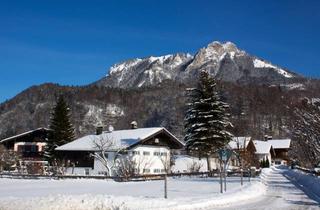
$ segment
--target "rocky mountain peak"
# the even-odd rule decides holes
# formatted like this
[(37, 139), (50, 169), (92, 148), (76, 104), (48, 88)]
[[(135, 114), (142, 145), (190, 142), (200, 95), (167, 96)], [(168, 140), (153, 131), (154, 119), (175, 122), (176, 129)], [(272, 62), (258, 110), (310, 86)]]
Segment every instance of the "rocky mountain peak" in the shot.
[(97, 82), (98, 85), (124, 88), (148, 86), (156, 85), (165, 80), (172, 80), (182, 82), (193, 80), (198, 74), (200, 70), (206, 70), (213, 76), (225, 81), (249, 83), (251, 82), (267, 84), (274, 84), (285, 83), (298, 77), (298, 75), (283, 69), (264, 60), (251, 55), (240, 49), (232, 42), (222, 42), (214, 41), (198, 51), (194, 56), (184, 53), (169, 54), (162, 56), (151, 56), (144, 58), (138, 58), (130, 60), (114, 65), (110, 68), (109, 73), (106, 77)]
[(233, 52), (237, 53), (240, 52), (240, 51), (235, 44), (231, 42), (227, 42), (223, 43), (216, 41), (213, 42), (208, 44), (206, 48), (202, 48), (205, 49), (208, 51), (214, 51), (220, 54), (227, 52)]

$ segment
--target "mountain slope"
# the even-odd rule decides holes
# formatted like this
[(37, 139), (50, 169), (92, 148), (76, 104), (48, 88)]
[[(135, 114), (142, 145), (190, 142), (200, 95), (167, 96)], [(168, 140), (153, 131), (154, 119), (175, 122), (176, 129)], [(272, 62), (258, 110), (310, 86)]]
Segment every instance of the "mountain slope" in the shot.
[(294, 73), (274, 65), (262, 59), (252, 56), (236, 47), (236, 45), (230, 42), (222, 43), (216, 41), (211, 43), (206, 47), (199, 50), (194, 56), (182, 53), (162, 56), (158, 57), (139, 58), (123, 62), (115, 65), (111, 67), (107, 76), (96, 83), (103, 86), (127, 88), (157, 85), (165, 80), (171, 80), (186, 83), (195, 80), (200, 70), (207, 70), (213, 76), (219, 80), (246, 84), (250, 83), (269, 84), (284, 84), (293, 83), (295, 80), (303, 78)]
[[(205, 69), (218, 79), (217, 86), (223, 100), (230, 104), (231, 122), (235, 126), (231, 132), (237, 136), (248, 135), (261, 140), (265, 135), (271, 135), (275, 137), (291, 137), (293, 117), (292, 111), (302, 98), (320, 98), (320, 82), (316, 80), (308, 80), (296, 74), (276, 66), (259, 58), (252, 56), (237, 48), (234, 44), (213, 42), (206, 47), (199, 50), (194, 56), (183, 53), (158, 57), (150, 57), (142, 59), (135, 59), (114, 65), (107, 76), (99, 81), (87, 86), (78, 87), (60, 86), (56, 84), (46, 84), (30, 87), (12, 99), (0, 105), (0, 139), (24, 132), (39, 127), (47, 127), (50, 120), (50, 113), (56, 99), (60, 94), (64, 95), (71, 109), (73, 122), (77, 137), (94, 133), (96, 125), (113, 125), (115, 129), (127, 129), (131, 121), (136, 120), (140, 127), (164, 126), (179, 138), (183, 140), (184, 132), (184, 117), (186, 100), (185, 89), (194, 85), (197, 80), (197, 76), (200, 70)], [(293, 154), (299, 154), (299, 148), (292, 150)]]

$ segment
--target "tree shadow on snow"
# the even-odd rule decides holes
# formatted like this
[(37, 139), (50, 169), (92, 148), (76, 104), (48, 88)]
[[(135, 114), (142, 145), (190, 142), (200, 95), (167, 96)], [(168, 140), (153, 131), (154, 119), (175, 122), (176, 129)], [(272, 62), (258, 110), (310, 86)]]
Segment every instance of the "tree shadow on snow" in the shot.
[[(314, 193), (305, 189), (305, 188), (295, 181), (291, 179), (290, 180), (290, 176), (284, 172), (283, 174), (285, 178), (291, 182), (294, 186), (302, 191), (307, 197), (316, 202), (317, 203), (313, 203), (313, 205), (319, 206), (320, 202), (320, 197)], [(296, 202), (301, 203), (305, 202), (305, 201), (290, 201), (292, 202)], [(307, 203), (312, 203), (310, 202), (306, 202)], [(304, 204), (300, 204), (302, 205)]]

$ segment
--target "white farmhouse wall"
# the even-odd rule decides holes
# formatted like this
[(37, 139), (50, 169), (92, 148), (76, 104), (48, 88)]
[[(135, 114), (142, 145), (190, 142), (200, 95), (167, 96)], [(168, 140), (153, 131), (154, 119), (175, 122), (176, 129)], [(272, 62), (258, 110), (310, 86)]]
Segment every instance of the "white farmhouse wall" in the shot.
[(98, 175), (97, 171), (94, 170), (90, 167), (69, 167), (67, 168), (66, 169), (65, 174), (68, 175), (76, 175), (80, 176), (91, 175)]
[[(199, 159), (198, 157), (194, 157), (186, 155), (176, 155), (175, 158), (175, 164), (172, 169), (172, 172), (177, 173), (184, 173), (193, 172), (195, 171), (191, 171), (192, 165), (197, 165), (195, 166), (199, 167), (199, 172), (207, 172), (208, 170), (207, 158), (203, 158)], [(213, 170), (217, 169), (219, 165), (219, 161), (218, 158), (212, 158), (214, 157), (210, 158), (209, 159), (212, 171)]]
[[(165, 173), (166, 165), (168, 169), (170, 165), (170, 150), (166, 147), (152, 146), (148, 146), (143, 145), (136, 147), (129, 151), (127, 155), (129, 155), (136, 162), (137, 166), (137, 170), (139, 174), (156, 174)], [(92, 172), (90, 173), (95, 174), (101, 174), (105, 173), (106, 169), (104, 165), (98, 159), (94, 159), (94, 168)], [(108, 159), (111, 163), (114, 161), (116, 153), (114, 152), (108, 152)]]
[(271, 154), (269, 153), (267, 154), (256, 154), (258, 158), (259, 161), (266, 160), (268, 159), (270, 164), (272, 163)]
[(131, 155), (137, 164), (138, 168), (137, 168), (140, 174), (156, 174), (165, 173), (165, 168), (169, 169), (170, 165), (170, 151), (167, 147), (151, 146), (141, 145), (129, 151), (129, 155)]
[[(106, 170), (107, 171), (105, 166), (101, 163), (101, 161), (95, 158), (94, 160), (94, 164), (93, 171), (92, 173), (97, 174), (105, 174)], [(107, 152), (108, 160), (111, 163), (113, 163), (115, 158), (116, 153), (114, 152)]]

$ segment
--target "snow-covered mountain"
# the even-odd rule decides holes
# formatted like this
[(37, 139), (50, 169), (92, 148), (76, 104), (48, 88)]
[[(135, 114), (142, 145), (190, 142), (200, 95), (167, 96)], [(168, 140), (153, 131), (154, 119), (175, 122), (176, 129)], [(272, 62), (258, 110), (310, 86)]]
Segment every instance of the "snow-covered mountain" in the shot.
[(238, 49), (236, 45), (230, 42), (221, 43), (216, 41), (211, 43), (207, 46), (199, 50), (194, 56), (189, 54), (180, 53), (156, 57), (151, 56), (146, 58), (139, 58), (116, 64), (110, 68), (106, 77), (97, 82), (99, 85), (124, 88), (138, 87), (156, 85), (165, 80), (173, 80), (183, 82), (193, 80), (201, 70), (207, 70), (213, 76), (220, 80), (233, 82), (248, 83), (279, 84), (286, 84), (290, 83), (301, 76), (296, 74), (257, 57), (250, 55), (242, 50)]

